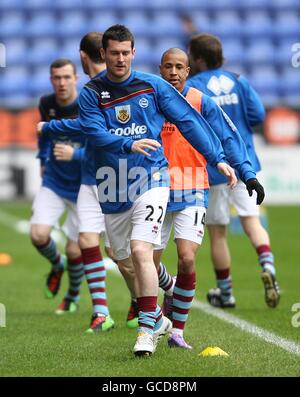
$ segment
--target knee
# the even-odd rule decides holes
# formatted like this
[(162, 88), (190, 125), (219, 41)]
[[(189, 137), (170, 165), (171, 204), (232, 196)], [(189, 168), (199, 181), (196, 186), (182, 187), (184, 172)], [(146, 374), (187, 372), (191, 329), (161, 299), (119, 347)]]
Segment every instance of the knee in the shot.
[(49, 238), (49, 233), (47, 232), (41, 228), (37, 227), (32, 227), (30, 233), (30, 237), (33, 245), (35, 246), (39, 246), (44, 245), (48, 242)]
[(179, 263), (178, 261), (179, 267), (179, 272), (182, 273), (187, 274), (195, 272), (195, 254), (194, 256), (193, 252), (187, 251), (183, 251), (183, 252), (179, 254), (179, 259), (178, 257)]
[(123, 261), (118, 261), (117, 263), (119, 270), (124, 277), (128, 276), (132, 278), (135, 274), (135, 269), (134, 271), (133, 265), (134, 264)]
[(145, 259), (145, 250), (141, 245), (137, 245), (133, 247), (132, 246), (131, 253), (132, 257), (134, 261), (140, 262), (144, 257)]
[(93, 248), (94, 247), (99, 245), (99, 237), (96, 233), (95, 237), (93, 234), (89, 233), (80, 233), (78, 242), (81, 249)]
[(66, 254), (68, 258), (73, 259), (77, 258), (81, 255), (81, 251), (79, 246), (76, 242), (72, 241), (69, 241), (66, 246)]

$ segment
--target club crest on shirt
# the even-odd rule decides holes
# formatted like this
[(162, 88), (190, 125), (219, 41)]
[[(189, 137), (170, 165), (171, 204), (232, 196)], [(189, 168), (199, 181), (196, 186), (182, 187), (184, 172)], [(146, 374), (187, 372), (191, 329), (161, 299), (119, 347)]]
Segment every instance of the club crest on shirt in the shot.
[(116, 117), (119, 122), (124, 124), (128, 122), (130, 120), (131, 116), (131, 112), (130, 105), (124, 105), (122, 106), (116, 106), (115, 109)]

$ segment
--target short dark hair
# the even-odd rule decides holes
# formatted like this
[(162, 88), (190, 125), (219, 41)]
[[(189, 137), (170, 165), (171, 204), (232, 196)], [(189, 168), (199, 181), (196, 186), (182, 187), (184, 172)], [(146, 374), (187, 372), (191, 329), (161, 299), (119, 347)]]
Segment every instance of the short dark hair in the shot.
[(192, 37), (189, 44), (189, 48), (191, 57), (195, 60), (202, 58), (206, 63), (208, 69), (212, 69), (221, 67), (224, 61), (222, 46), (221, 42), (219, 38), (213, 35), (206, 33), (201, 33)]
[(91, 61), (97, 64), (104, 63), (104, 60), (101, 56), (100, 50), (102, 47), (102, 40), (103, 34), (99, 32), (89, 32), (81, 39), (80, 44), (80, 50), (85, 52), (89, 57)]
[(75, 75), (77, 71), (76, 69), (76, 65), (69, 59), (65, 58), (59, 58), (52, 62), (50, 66), (50, 74), (52, 73), (52, 69), (56, 68), (60, 68), (65, 66), (67, 65), (71, 65), (73, 69)]
[(102, 45), (104, 50), (106, 50), (108, 46), (108, 42), (109, 40), (113, 40), (121, 42), (126, 41), (130, 41), (131, 43), (131, 47), (133, 50), (134, 44), (134, 37), (133, 35), (127, 27), (123, 25), (116, 24), (107, 29), (104, 33), (102, 39)]

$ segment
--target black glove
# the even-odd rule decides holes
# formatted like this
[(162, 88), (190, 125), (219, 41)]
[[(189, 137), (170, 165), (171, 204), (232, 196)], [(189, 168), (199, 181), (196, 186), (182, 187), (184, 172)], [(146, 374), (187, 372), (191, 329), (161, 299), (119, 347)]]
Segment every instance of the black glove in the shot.
[(265, 195), (264, 189), (262, 185), (260, 184), (256, 178), (253, 178), (246, 181), (246, 187), (248, 191), (250, 197), (252, 196), (253, 192), (253, 190), (255, 190), (257, 194), (257, 197), (256, 204), (259, 205), (263, 202)]

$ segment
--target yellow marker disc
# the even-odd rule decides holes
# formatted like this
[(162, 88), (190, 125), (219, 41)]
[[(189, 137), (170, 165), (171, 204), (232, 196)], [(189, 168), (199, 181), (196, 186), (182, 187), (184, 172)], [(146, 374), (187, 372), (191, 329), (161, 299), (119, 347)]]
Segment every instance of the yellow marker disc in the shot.
[(5, 253), (0, 253), (0, 266), (6, 266), (11, 264), (12, 260), (12, 258), (9, 254)]
[(200, 356), (206, 357), (211, 356), (229, 356), (228, 353), (227, 353), (218, 347), (208, 347), (203, 350), (203, 351), (198, 354)]

